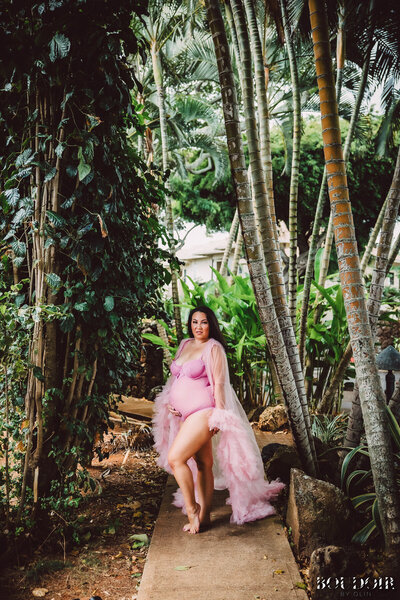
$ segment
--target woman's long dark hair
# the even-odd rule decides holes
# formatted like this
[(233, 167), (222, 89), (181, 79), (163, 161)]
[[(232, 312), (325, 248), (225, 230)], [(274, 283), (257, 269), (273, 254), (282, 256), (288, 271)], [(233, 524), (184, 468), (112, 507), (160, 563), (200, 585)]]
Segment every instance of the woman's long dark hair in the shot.
[(218, 321), (214, 312), (208, 306), (201, 305), (192, 309), (189, 314), (187, 324), (188, 333), (189, 337), (194, 337), (191, 326), (192, 317), (195, 312), (201, 312), (206, 314), (209, 325), (209, 337), (213, 338), (222, 344), (226, 352), (230, 351), (229, 350), (227, 344), (221, 331), (219, 325)]

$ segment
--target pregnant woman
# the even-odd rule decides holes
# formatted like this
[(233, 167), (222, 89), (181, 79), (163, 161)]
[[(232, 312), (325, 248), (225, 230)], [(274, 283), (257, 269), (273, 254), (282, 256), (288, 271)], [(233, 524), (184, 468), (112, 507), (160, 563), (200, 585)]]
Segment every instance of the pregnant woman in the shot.
[(193, 534), (209, 524), (213, 490), (228, 488), (230, 493), (227, 503), (232, 505), (231, 521), (238, 524), (258, 519), (276, 513), (269, 501), (277, 496), (284, 484), (277, 480), (269, 483), (265, 480), (262, 460), (251, 426), (230, 383), (228, 365), (225, 350), (226, 346), (215, 315), (211, 309), (205, 306), (200, 306), (191, 310), (188, 320), (189, 337), (181, 342), (171, 366), (171, 376), (156, 400), (153, 422), (153, 431), (156, 449), (160, 455), (158, 464), (174, 475), (179, 487), (173, 502), (187, 514), (189, 522), (183, 529)]

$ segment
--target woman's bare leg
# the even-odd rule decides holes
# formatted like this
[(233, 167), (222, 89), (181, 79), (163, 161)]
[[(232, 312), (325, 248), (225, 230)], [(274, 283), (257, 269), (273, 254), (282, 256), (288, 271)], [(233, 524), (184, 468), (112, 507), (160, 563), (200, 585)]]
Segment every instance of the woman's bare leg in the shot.
[(200, 506), (195, 502), (193, 475), (186, 462), (199, 451), (211, 438), (212, 434), (208, 428), (208, 419), (210, 412), (209, 410), (203, 410), (192, 414), (183, 423), (172, 445), (168, 454), (168, 461), (173, 471), (176, 480), (182, 492), (189, 520), (190, 527), (189, 529), (190, 533), (198, 533), (200, 526)]
[(200, 513), (200, 524), (209, 524), (210, 520), (210, 514), (214, 488), (214, 480), (212, 468), (213, 464), (212, 443), (211, 439), (205, 443), (195, 455), (195, 459), (198, 467), (197, 484), (199, 500), (201, 508)]

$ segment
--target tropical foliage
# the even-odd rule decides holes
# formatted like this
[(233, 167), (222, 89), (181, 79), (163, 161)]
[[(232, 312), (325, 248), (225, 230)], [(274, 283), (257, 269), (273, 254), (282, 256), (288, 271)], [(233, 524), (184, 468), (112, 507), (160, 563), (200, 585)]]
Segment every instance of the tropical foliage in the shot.
[(95, 2), (62, 0), (31, 6), (2, 2), (0, 22), (1, 73), (5, 86), (0, 107), (1, 173), (1, 310), (3, 335), (1, 345), (1, 415), (7, 433), (1, 452), (8, 457), (1, 476), (6, 480), (4, 509), (11, 528), (32, 527), (43, 509), (66, 508), (78, 501), (83, 480), (77, 476), (76, 466), (88, 464), (95, 434), (106, 430), (111, 392), (120, 393), (123, 378), (135, 375), (139, 319), (160, 308), (159, 288), (170, 279), (161, 263), (171, 256), (157, 246), (156, 240), (164, 234), (155, 212), (163, 202), (163, 189), (146, 168), (127, 138), (127, 128), (144, 131), (131, 102), (130, 90), (135, 86), (134, 73), (128, 68), (127, 57), (138, 50), (139, 42), (129, 26), (132, 11), (143, 12), (144, 7), (136, 2), (124, 1), (116, 12), (111, 2), (103, 2), (101, 12)]

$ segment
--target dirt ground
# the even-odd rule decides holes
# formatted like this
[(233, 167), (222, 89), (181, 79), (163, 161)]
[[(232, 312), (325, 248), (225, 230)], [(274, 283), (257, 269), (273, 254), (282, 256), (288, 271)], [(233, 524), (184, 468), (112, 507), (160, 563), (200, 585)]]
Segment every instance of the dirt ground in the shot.
[[(47, 600), (87, 600), (94, 596), (107, 600), (135, 600), (146, 558), (148, 546), (144, 533), (150, 541), (159, 509), (166, 481), (166, 473), (156, 466), (156, 455), (153, 450), (131, 451), (126, 458), (126, 449), (122, 448), (100, 463), (97, 458), (93, 460), (90, 473), (101, 485), (102, 491), (99, 496), (96, 492), (86, 498), (77, 511), (80, 540), (80, 544), (64, 544), (50, 539), (29, 558), (21, 556), (19, 565), (5, 570), (0, 576), (0, 600), (30, 600), (41, 596)], [(134, 535), (143, 535), (138, 540)], [(38, 590), (43, 590), (40, 596)]]

